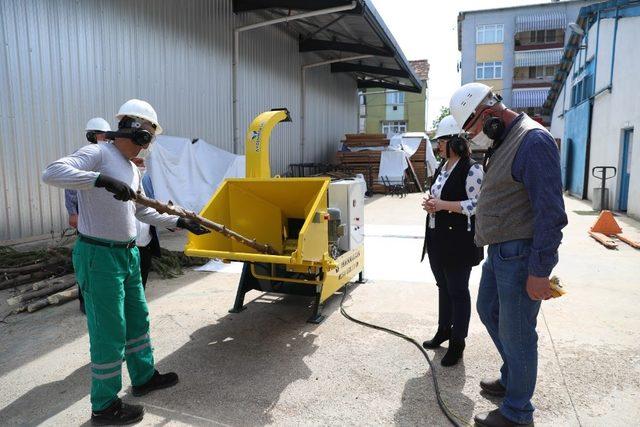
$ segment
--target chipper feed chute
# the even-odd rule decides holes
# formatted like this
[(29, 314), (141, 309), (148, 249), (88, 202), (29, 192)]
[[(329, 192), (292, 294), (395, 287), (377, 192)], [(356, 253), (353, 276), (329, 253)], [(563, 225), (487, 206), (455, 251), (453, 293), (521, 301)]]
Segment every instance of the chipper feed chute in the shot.
[(362, 280), (363, 260), (363, 244), (348, 244), (339, 241), (346, 227), (353, 233), (361, 233), (362, 213), (350, 207), (364, 201), (344, 201), (345, 207), (341, 210), (352, 210), (358, 216), (351, 222), (348, 214), (329, 204), (330, 178), (270, 178), (268, 147), (271, 130), (279, 122), (289, 118), (287, 110), (275, 110), (260, 114), (252, 123), (248, 131), (246, 143), (247, 163), (247, 178), (225, 180), (199, 215), (274, 249), (275, 254), (267, 254), (218, 233), (214, 233), (198, 236), (190, 234), (185, 250), (186, 255), (221, 259), (225, 261), (241, 261), (245, 263), (232, 313), (242, 310), (245, 293), (253, 289), (268, 292), (315, 296), (314, 313), (310, 321), (320, 322), (319, 308), (324, 301), (358, 274)]

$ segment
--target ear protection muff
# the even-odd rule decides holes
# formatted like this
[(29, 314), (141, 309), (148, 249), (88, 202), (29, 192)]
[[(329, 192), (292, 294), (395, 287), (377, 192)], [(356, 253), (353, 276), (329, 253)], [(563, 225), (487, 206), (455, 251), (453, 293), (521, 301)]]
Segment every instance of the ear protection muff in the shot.
[(461, 157), (469, 156), (468, 155), (469, 152), (468, 149), (467, 141), (463, 137), (457, 136), (452, 136), (447, 142), (447, 157), (449, 157), (451, 150), (457, 155)]
[(93, 144), (97, 143), (96, 132), (94, 131), (87, 131), (86, 134), (86, 138), (89, 142)]
[(494, 141), (499, 139), (502, 135), (505, 129), (505, 122), (501, 118), (495, 117), (489, 117), (484, 121), (483, 126), (483, 131), (486, 136)]
[(139, 146), (144, 146), (152, 142), (154, 136), (148, 131), (140, 129), (137, 129), (132, 132), (114, 131), (106, 132), (106, 138), (112, 140), (116, 138), (125, 138), (131, 140), (135, 144)]
[[(118, 131), (106, 132), (106, 138), (112, 140), (117, 137), (129, 139), (135, 144), (139, 146), (144, 146), (152, 142), (154, 136), (148, 131), (140, 128), (141, 124), (132, 117), (125, 116), (120, 121), (118, 125)], [(132, 130), (128, 132), (123, 131), (123, 129)]]

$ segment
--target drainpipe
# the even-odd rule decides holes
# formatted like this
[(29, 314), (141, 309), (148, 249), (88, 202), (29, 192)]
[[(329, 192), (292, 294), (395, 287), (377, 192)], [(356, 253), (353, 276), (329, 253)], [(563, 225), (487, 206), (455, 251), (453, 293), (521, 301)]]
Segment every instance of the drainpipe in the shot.
[(268, 26), (326, 14), (336, 13), (355, 9), (358, 3), (354, 0), (349, 5), (324, 9), (279, 18), (239, 27), (234, 29), (233, 50), (232, 77), (232, 92), (233, 106), (232, 114), (233, 136), (233, 150), (234, 154), (238, 154), (239, 138), (238, 118), (239, 114), (238, 91), (239, 42), (239, 33)]
[(597, 82), (597, 68), (598, 64), (599, 44), (600, 22), (600, 11), (598, 11), (597, 14), (597, 21), (598, 19), (596, 34), (596, 43), (594, 57), (594, 70), (593, 77), (594, 93), (596, 88)]
[(608, 87), (609, 91), (613, 90), (612, 89), (612, 84), (614, 68), (615, 59), (616, 43), (618, 26), (619, 16), (619, 9), (620, 8), (616, 7), (616, 11), (614, 29), (612, 47), (611, 69), (610, 70), (610, 79)]
[(308, 69), (330, 64), (335, 63), (368, 58), (374, 55), (357, 55), (359, 56), (354, 56), (335, 59), (317, 62), (304, 65), (301, 68), (301, 82), (300, 105), (300, 162), (304, 164), (305, 150), (305, 120), (306, 98), (306, 72)]

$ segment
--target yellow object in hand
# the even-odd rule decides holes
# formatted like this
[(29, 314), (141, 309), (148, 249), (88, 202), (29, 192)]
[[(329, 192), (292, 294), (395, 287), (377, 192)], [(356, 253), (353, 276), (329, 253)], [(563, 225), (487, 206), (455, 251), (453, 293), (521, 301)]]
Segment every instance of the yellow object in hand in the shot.
[(551, 287), (552, 293), (552, 298), (557, 298), (563, 296), (566, 292), (560, 283), (560, 281), (558, 277), (557, 276), (553, 276), (550, 280)]

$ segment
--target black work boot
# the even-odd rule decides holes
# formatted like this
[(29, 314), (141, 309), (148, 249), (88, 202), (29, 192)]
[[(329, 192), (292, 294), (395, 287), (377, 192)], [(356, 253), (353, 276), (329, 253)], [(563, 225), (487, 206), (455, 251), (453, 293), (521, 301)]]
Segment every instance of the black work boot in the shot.
[(486, 393), (492, 396), (500, 397), (504, 397), (506, 393), (506, 388), (502, 384), (498, 378), (494, 380), (481, 380), (480, 385), (481, 389)]
[(483, 427), (513, 427), (520, 426), (533, 427), (534, 423), (521, 424), (513, 422), (502, 415), (499, 409), (494, 409), (496, 410), (479, 414), (474, 417), (475, 425)]
[(430, 340), (422, 342), (425, 349), (434, 349), (440, 347), (441, 344), (446, 341), (450, 339), (451, 329), (449, 328), (439, 327), (434, 337)]
[(179, 380), (177, 374), (172, 372), (165, 374), (160, 374), (156, 369), (154, 373), (148, 382), (140, 386), (132, 386), (132, 394), (137, 397), (143, 396), (153, 391), (171, 387), (177, 384)]
[(449, 345), (448, 350), (443, 358), (442, 357), (441, 364), (442, 366), (447, 367), (456, 365), (461, 358), (462, 358), (465, 347), (465, 341), (451, 338), (449, 341)]
[(137, 423), (143, 419), (144, 413), (144, 408), (140, 405), (131, 405), (123, 403), (119, 398), (115, 402), (105, 409), (98, 411), (92, 411), (91, 419), (92, 425), (124, 425)]

